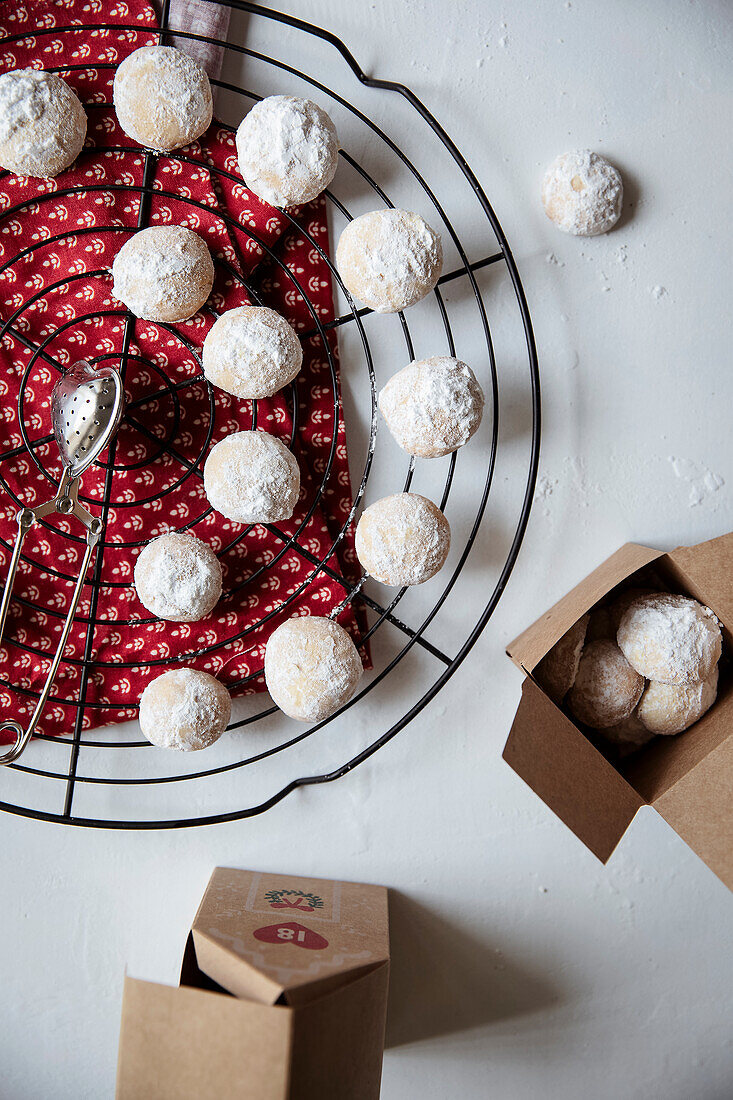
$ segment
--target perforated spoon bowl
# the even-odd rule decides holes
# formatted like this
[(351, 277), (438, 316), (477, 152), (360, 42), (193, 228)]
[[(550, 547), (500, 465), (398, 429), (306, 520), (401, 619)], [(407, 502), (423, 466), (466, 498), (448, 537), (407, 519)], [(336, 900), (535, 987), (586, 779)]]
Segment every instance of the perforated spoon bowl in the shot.
[(85, 527), (87, 545), (57, 648), (35, 708), (27, 728), (11, 718), (0, 722), (0, 732), (11, 731), (15, 741), (0, 758), (0, 765), (9, 764), (20, 756), (34, 732), (49, 696), (77, 610), (86, 574), (102, 532), (102, 520), (92, 515), (78, 500), (79, 479), (110, 442), (118, 429), (124, 410), (124, 391), (120, 374), (111, 367), (94, 368), (86, 362), (77, 362), (55, 385), (51, 400), (51, 413), (54, 434), (64, 467), (57, 493), (53, 499), (35, 507), (21, 507), (16, 516), (18, 529), (0, 607), (0, 641), (3, 636), (14, 580), (26, 535), (37, 522), (53, 512), (73, 516)]

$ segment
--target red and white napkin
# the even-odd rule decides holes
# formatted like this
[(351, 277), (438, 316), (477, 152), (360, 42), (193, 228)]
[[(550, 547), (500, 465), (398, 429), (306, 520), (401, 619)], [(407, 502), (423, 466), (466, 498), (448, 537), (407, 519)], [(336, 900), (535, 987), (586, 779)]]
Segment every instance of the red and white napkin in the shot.
[[(136, 322), (127, 370), (128, 419), (118, 434), (98, 598), (88, 583), (40, 731), (60, 735), (74, 731), (79, 696), (84, 696), (83, 729), (129, 719), (146, 683), (170, 666), (170, 659), (219, 674), (235, 694), (262, 689), (263, 644), (281, 620), (295, 614), (327, 614), (344, 601), (345, 587), (326, 572), (314, 573), (313, 560), (327, 554), (348, 516), (352, 501), (343, 418), (339, 421), (333, 454), (334, 386), (327, 351), (338, 364), (335, 335), (305, 337), (303, 370), (297, 381), (299, 406), (293, 449), (302, 471), (302, 496), (292, 520), (278, 525), (280, 537), (260, 525), (248, 530), (209, 510), (199, 473), (210, 447), (227, 433), (252, 427), (252, 406), (217, 390), (210, 399), (185, 340), (198, 350), (214, 318), (206, 311), (170, 330), (149, 322)], [(155, 14), (144, 0), (37, 0), (29, 6), (6, 5), (0, 12), (0, 72), (26, 66), (59, 69), (88, 107), (88, 146), (74, 167), (50, 182), (0, 175), (0, 579), (7, 570), (19, 504), (35, 504), (53, 495), (61, 467), (54, 441), (34, 445), (51, 432), (49, 399), (58, 371), (33, 349), (39, 346), (63, 367), (85, 357), (118, 364), (125, 323), (123, 307), (112, 297), (109, 271), (115, 254), (137, 225), (145, 155), (119, 128), (110, 102), (115, 65), (136, 48), (157, 42)], [(219, 262), (211, 303), (218, 312), (248, 302), (248, 296), (224, 264), (238, 271), (241, 256), (261, 298), (305, 334), (317, 328), (312, 311), (287, 273), (297, 278), (322, 324), (334, 318), (330, 272), (320, 253), (284, 216), (249, 193), (239, 177), (232, 132), (214, 123), (200, 143), (157, 161), (150, 224), (183, 223), (201, 235)], [(28, 535), (0, 657), (0, 705), (4, 717), (28, 718), (56, 646), (75, 576), (83, 553), (83, 532), (63, 518)], [(171, 529), (191, 530), (221, 555), (225, 596), (209, 620), (177, 625), (153, 620), (138, 601), (131, 581), (136, 555), (149, 538)], [(287, 393), (259, 402), (257, 426), (291, 442), (292, 404)], [(325, 200), (319, 199), (296, 211), (296, 221), (328, 250)], [(359, 577), (350, 532), (327, 562), (334, 573), (351, 584)], [(99, 513), (107, 474), (104, 459), (83, 476), (81, 496)], [(349, 606), (338, 619), (356, 635), (362, 627)], [(236, 178), (221, 177), (217, 191), (206, 165), (220, 167)], [(249, 232), (226, 227), (221, 209)], [(319, 505), (308, 515), (331, 462)], [(73, 22), (79, 30), (54, 33)], [(65, 190), (82, 185), (85, 191), (67, 195)], [(286, 545), (297, 531), (297, 546)], [(122, 31), (107, 24), (126, 22)]]

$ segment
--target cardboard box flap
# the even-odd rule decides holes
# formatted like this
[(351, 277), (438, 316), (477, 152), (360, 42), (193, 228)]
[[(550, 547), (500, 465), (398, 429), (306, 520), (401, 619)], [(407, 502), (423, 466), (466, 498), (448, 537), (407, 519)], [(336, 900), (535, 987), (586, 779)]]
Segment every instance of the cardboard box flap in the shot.
[(533, 680), (528, 678), (524, 683), (522, 697), (503, 755), (506, 761), (598, 858), (606, 862), (643, 802), (639, 795), (568, 718), (562, 713)]
[(708, 605), (729, 628), (733, 631), (733, 586), (730, 581), (733, 576), (733, 532), (690, 547), (680, 547), (667, 555), (674, 569), (679, 572), (681, 580), (691, 595)]
[(731, 778), (733, 774), (733, 737), (729, 736), (654, 802), (655, 808), (689, 846), (723, 882), (728, 888), (733, 890), (733, 800), (731, 796)]
[(213, 873), (192, 926), (192, 938), (197, 965), (204, 974), (233, 995), (271, 1005), (280, 1000), (292, 1005), (308, 1002), (389, 960), (387, 889), (380, 886), (217, 868)]
[(554, 645), (586, 612), (613, 588), (633, 573), (661, 557), (662, 552), (640, 545), (629, 543), (622, 547), (581, 582), (508, 646), (507, 651), (512, 660), (527, 673), (531, 673), (539, 662)]

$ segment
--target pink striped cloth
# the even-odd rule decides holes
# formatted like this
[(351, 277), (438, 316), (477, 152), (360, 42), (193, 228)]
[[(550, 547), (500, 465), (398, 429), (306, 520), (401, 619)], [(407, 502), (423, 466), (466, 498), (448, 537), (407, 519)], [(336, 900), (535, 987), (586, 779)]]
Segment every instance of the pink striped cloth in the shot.
[[(181, 30), (226, 41), (229, 26), (231, 10), (228, 5), (202, 0), (171, 0), (169, 15), (169, 27), (172, 31)], [(172, 44), (197, 60), (202, 64), (211, 78), (218, 78), (221, 74), (224, 52), (222, 47), (191, 39), (178, 37), (172, 34)]]

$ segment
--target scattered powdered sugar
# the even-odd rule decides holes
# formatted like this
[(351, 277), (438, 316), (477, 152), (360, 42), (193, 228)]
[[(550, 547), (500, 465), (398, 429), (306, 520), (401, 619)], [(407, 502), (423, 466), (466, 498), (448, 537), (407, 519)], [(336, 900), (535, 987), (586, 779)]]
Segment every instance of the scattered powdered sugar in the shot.
[(138, 317), (154, 321), (174, 321), (188, 319), (204, 304), (212, 289), (214, 277), (213, 261), (205, 243), (196, 233), (182, 226), (152, 226), (136, 233), (123, 245), (114, 259), (112, 271), (114, 281), (113, 294)]
[(618, 220), (621, 214), (623, 198), (623, 185), (621, 176), (617, 169), (602, 156), (589, 150), (561, 154), (548, 167), (542, 185), (542, 199), (546, 214), (562, 231), (581, 236), (592, 236), (608, 232)]
[(600, 729), (616, 726), (631, 715), (641, 696), (644, 686), (644, 678), (633, 668), (616, 643), (608, 639), (591, 642), (583, 649), (576, 678), (568, 696), (570, 710), (580, 721), (593, 728)]
[(17, 174), (46, 177), (52, 177), (70, 165), (82, 149), (86, 135), (87, 121), (83, 108), (71, 88), (57, 75), (27, 68), (11, 71), (0, 75), (0, 164)]
[(428, 458), (443, 456), (456, 450), (468, 442), (479, 426), (483, 414), (484, 396), (478, 381), (468, 365), (453, 357), (443, 356), (412, 362), (392, 377), (379, 394), (379, 407), (391, 433), (399, 445), (410, 454)]
[(199, 621), (211, 612), (221, 596), (222, 574), (220, 563), (211, 548), (193, 535), (187, 533), (173, 532), (152, 540), (138, 556), (134, 571), (136, 591), (144, 607), (159, 618), (169, 621), (184, 622)]
[(340, 625), (325, 617), (308, 616), (291, 619), (278, 627), (267, 642), (265, 656), (265, 676), (267, 688), (275, 703), (289, 716), (300, 720), (317, 721), (325, 719), (350, 699), (355, 690), (363, 671), (358, 652), (349, 635)]
[(231, 715), (231, 699), (225, 687), (208, 673), (188, 668), (182, 668), (165, 673), (148, 684), (141, 697), (139, 716), (141, 730), (147, 739), (159, 747), (186, 751), (201, 750), (217, 741), (228, 725)]
[(115, 75), (113, 95), (118, 119), (125, 133), (145, 147), (167, 151), (186, 145), (200, 137), (211, 124), (213, 105), (209, 79), (202, 65), (183, 51), (168, 46), (148, 46), (136, 50), (121, 62)]
[(632, 603), (620, 620), (617, 637), (619, 646), (630, 663), (639, 673), (648, 679), (668, 684), (681, 684), (693, 681), (702, 681), (709, 677), (721, 654), (722, 638), (718, 620), (710, 609), (690, 598), (670, 593), (657, 593), (640, 598)]
[(716, 493), (725, 483), (723, 478), (706, 467), (688, 459), (669, 456), (669, 461), (677, 478), (690, 484), (688, 502), (691, 508), (701, 505), (706, 499)]
[(207, 497), (214, 508), (229, 519), (242, 523), (261, 523), (276, 522), (291, 518), (300, 493), (300, 471), (295, 457), (279, 439), (265, 432), (245, 431), (228, 435), (212, 448), (204, 467), (204, 484)]
[(416, 493), (401, 493), (382, 498), (364, 511), (357, 526), (355, 537), (355, 549), (359, 561), (367, 573), (382, 583), (395, 586), (420, 584), (428, 580), (442, 568), (450, 548), (450, 527), (446, 518), (433, 502)]
[(338, 165), (338, 137), (332, 120), (317, 104), (309, 100), (287, 95), (278, 95), (265, 98), (255, 105), (245, 117), (237, 130), (236, 141), (240, 171), (249, 189), (264, 201), (278, 207), (286, 207), (309, 201), (317, 197), (332, 181)]
[(441, 238), (419, 214), (402, 210), (386, 209), (371, 212), (356, 218), (344, 229), (338, 243), (336, 257), (338, 270), (349, 292), (377, 312), (397, 312), (423, 299), (435, 286), (442, 270), (443, 256)]
[(243, 306), (227, 311), (218, 318), (204, 341), (203, 354), (203, 366), (205, 375), (213, 384), (242, 399), (258, 399), (271, 396), (292, 381), (302, 366), (302, 349), (296, 333), (286, 320), (273, 310), (266, 307)]

